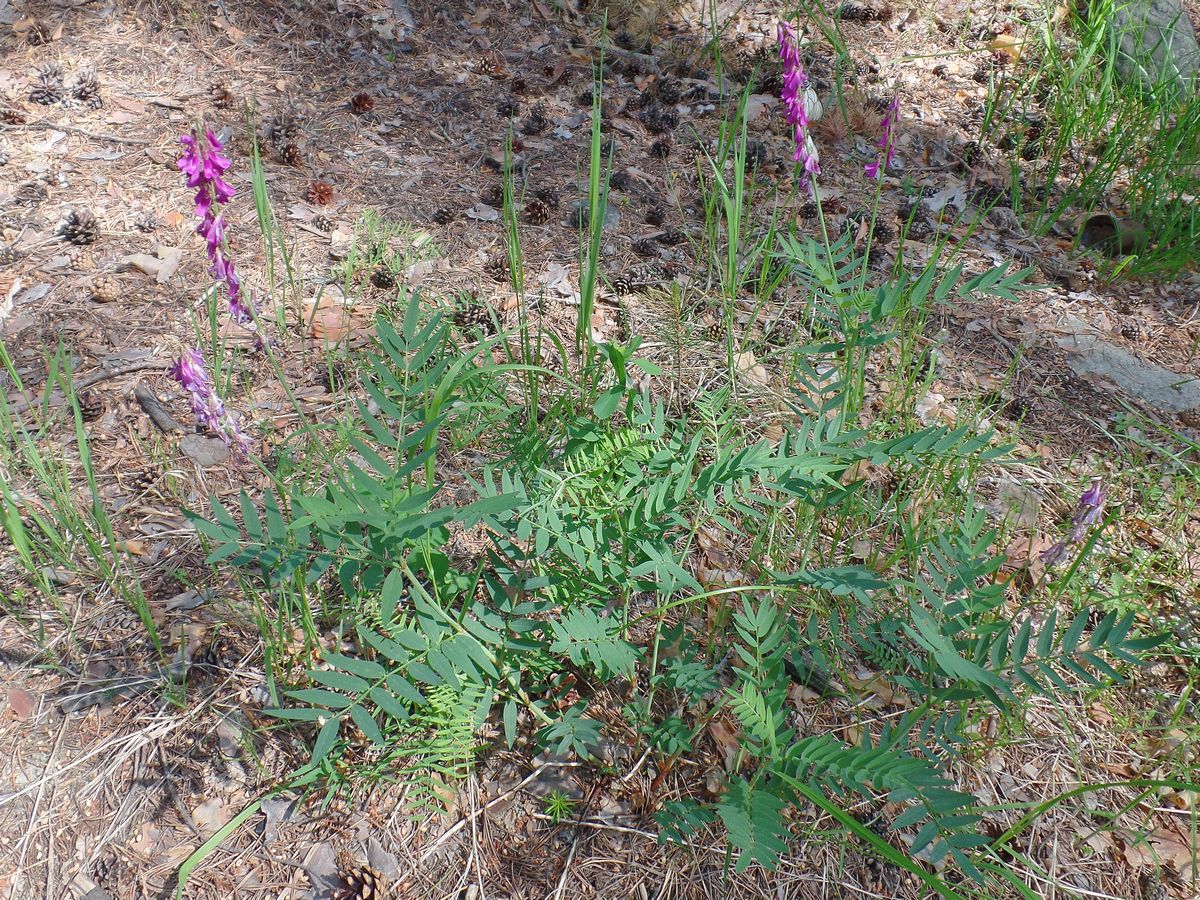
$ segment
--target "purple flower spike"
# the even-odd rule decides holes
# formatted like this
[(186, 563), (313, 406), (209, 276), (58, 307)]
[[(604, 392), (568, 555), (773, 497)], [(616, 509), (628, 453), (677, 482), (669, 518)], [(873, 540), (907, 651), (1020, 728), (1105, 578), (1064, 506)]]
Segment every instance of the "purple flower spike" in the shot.
[(1041, 554), (1042, 561), (1047, 565), (1053, 565), (1066, 557), (1070, 547), (1082, 543), (1090, 527), (1100, 521), (1106, 499), (1106, 493), (1101, 479), (1094, 479), (1088, 489), (1082, 495), (1072, 518), (1072, 529), (1068, 537), (1057, 542)]
[(235, 191), (222, 177), (231, 166), (231, 161), (222, 153), (223, 145), (211, 128), (201, 138), (194, 134), (184, 134), (179, 139), (185, 151), (176, 164), (186, 177), (186, 185), (197, 189), (195, 200), (195, 213), (200, 222), (195, 231), (205, 239), (211, 274), (216, 279), (224, 283), (228, 294), (230, 315), (238, 323), (250, 329), (255, 330), (253, 299), (242, 293), (233, 258), (227, 246), (225, 222), (220, 208), (235, 196)]
[(250, 449), (250, 438), (242, 429), (235, 414), (229, 412), (218, 395), (208, 374), (203, 356), (197, 349), (187, 349), (169, 370), (169, 374), (189, 393), (193, 412), (197, 423), (218, 436), (241, 458), (248, 456)]
[(1089, 528), (1101, 519), (1106, 496), (1101, 479), (1095, 479), (1081, 497), (1073, 518), (1073, 526), (1071, 534), (1071, 541), (1077, 543), (1081, 541)]
[(781, 95), (787, 120), (792, 127), (795, 146), (793, 160), (801, 166), (799, 184), (801, 188), (810, 186), (812, 178), (820, 173), (818, 150), (809, 132), (810, 126), (807, 107), (808, 81), (801, 57), (798, 38), (794, 29), (785, 22), (778, 25), (778, 47), (783, 70), (783, 84)]
[(882, 123), (882, 132), (879, 144), (881, 156), (864, 167), (865, 174), (872, 180), (878, 180), (892, 163), (894, 156), (894, 132), (899, 116), (899, 98), (894, 96), (889, 104)]

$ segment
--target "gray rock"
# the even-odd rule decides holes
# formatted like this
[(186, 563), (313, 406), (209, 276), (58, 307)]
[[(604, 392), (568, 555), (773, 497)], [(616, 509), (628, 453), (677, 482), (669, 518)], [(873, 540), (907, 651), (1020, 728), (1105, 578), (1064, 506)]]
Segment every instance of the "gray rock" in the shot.
[(181, 438), (179, 446), (181, 450), (203, 468), (210, 468), (221, 464), (227, 461), (230, 455), (229, 449), (221, 439), (197, 434), (190, 434)]
[(1090, 379), (1100, 387), (1109, 387), (1162, 413), (1175, 414), (1200, 407), (1200, 379), (1177, 373), (1155, 364), (1144, 361), (1126, 349), (1110, 344), (1091, 334), (1087, 334), (1082, 323), (1078, 323), (1080, 327), (1077, 333), (1065, 335), (1057, 339), (1057, 344), (1068, 353), (1068, 364), (1078, 375)]
[(1166, 92), (1189, 97), (1200, 82), (1200, 51), (1194, 26), (1180, 0), (1118, 0), (1113, 4), (1110, 25), (1117, 46), (1115, 64), (1117, 73), (1126, 83), (1140, 84), (1148, 93), (1162, 95)]

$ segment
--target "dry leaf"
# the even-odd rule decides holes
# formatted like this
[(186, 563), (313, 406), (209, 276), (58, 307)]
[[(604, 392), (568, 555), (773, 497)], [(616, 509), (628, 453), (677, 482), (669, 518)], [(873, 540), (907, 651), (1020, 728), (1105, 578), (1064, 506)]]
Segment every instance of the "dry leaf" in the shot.
[(720, 716), (710, 721), (708, 725), (708, 732), (723, 757), (725, 769), (731, 772), (740, 746), (738, 736), (741, 730), (725, 716)]
[(365, 336), (366, 313), (361, 307), (346, 298), (340, 288), (335, 285), (326, 285), (317, 299), (305, 301), (303, 312), (304, 320), (312, 340), (327, 344), (336, 344), (348, 339), (354, 340)]
[(155, 249), (156, 256), (141, 253), (128, 255), (120, 259), (120, 266), (127, 268), (132, 267), (154, 278), (157, 283), (162, 284), (167, 282), (179, 267), (183, 253), (183, 249), (164, 246), (160, 246)]
[(191, 812), (195, 824), (200, 832), (207, 837), (219, 830), (229, 820), (228, 807), (221, 801), (214, 798), (202, 803)]
[(1146, 836), (1123, 829), (1118, 829), (1117, 834), (1125, 840), (1123, 856), (1134, 869), (1156, 871), (1165, 864), (1171, 866), (1184, 881), (1190, 881), (1196, 859), (1197, 849), (1186, 839), (1172, 829), (1159, 827)]
[(881, 675), (876, 675), (860, 678), (848, 674), (845, 679), (847, 685), (862, 694), (877, 698), (879, 705), (890, 705), (896, 699), (897, 695), (892, 685)]
[(22, 721), (27, 721), (31, 720), (38, 706), (38, 697), (32, 693), (19, 688), (9, 688), (7, 703), (8, 710), (18, 719)]
[(245, 39), (246, 33), (232, 24), (228, 19), (223, 16), (219, 16), (213, 19), (213, 25), (225, 33), (228, 39), (233, 43), (240, 43)]
[(988, 49), (1003, 55), (1011, 62), (1015, 63), (1019, 60), (1023, 47), (1024, 39), (1010, 34), (999, 34), (986, 45)]
[(744, 351), (735, 355), (735, 363), (737, 371), (743, 375), (748, 382), (762, 386), (769, 385), (770, 377), (765, 367), (761, 365), (751, 351)]

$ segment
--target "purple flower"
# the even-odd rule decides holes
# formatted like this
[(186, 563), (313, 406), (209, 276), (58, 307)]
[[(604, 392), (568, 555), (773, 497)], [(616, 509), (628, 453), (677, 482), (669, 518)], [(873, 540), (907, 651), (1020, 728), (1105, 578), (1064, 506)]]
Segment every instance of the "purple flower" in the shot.
[(879, 144), (881, 156), (864, 167), (865, 175), (874, 180), (878, 180), (892, 163), (894, 156), (894, 131), (899, 115), (899, 98), (894, 96), (889, 104), (882, 123), (882, 132)]
[(176, 164), (186, 177), (186, 184), (197, 189), (195, 197), (195, 214), (201, 220), (195, 231), (205, 239), (207, 254), (210, 261), (210, 275), (225, 284), (228, 293), (230, 315), (238, 323), (253, 330), (255, 326), (252, 298), (243, 296), (233, 257), (227, 246), (225, 223), (220, 208), (235, 196), (235, 191), (222, 177), (232, 164), (222, 152), (224, 146), (210, 128), (202, 138), (192, 134), (184, 134), (179, 139), (185, 151)]
[(1067, 554), (1068, 549), (1083, 542), (1089, 528), (1100, 520), (1107, 497), (1101, 479), (1093, 479), (1092, 483), (1082, 495), (1073, 514), (1072, 529), (1068, 537), (1057, 542), (1041, 554), (1041, 561), (1049, 566), (1061, 561)]
[(808, 101), (808, 79), (803, 67), (797, 35), (792, 27), (784, 22), (778, 25), (778, 48), (783, 70), (783, 84), (781, 95), (787, 120), (792, 127), (795, 147), (793, 160), (801, 165), (799, 184), (801, 188), (810, 186), (812, 177), (820, 173), (819, 154), (809, 132)]
[(208, 374), (203, 356), (198, 350), (187, 348), (169, 370), (169, 374), (189, 393), (193, 412), (197, 423), (218, 436), (240, 457), (245, 458), (250, 452), (250, 438), (242, 429), (235, 414), (227, 410), (223, 402), (218, 395)]
[(1073, 526), (1071, 534), (1071, 541), (1077, 543), (1081, 541), (1089, 528), (1097, 522), (1101, 516), (1106, 497), (1102, 481), (1096, 478), (1081, 497), (1073, 517)]

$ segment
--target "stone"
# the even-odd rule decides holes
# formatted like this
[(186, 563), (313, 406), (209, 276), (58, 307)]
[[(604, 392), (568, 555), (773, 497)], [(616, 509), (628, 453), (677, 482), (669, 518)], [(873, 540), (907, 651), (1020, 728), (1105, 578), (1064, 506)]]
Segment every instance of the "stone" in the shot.
[(197, 434), (188, 434), (181, 439), (179, 446), (181, 450), (203, 468), (210, 468), (221, 464), (227, 461), (230, 455), (229, 449), (221, 439)]
[(1118, 76), (1127, 83), (1138, 84), (1151, 95), (1158, 95), (1167, 92), (1186, 97), (1194, 94), (1200, 81), (1200, 51), (1194, 26), (1180, 0), (1123, 0), (1113, 4), (1110, 25), (1117, 44), (1115, 66)]
[(1086, 326), (1081, 322), (1076, 322), (1075, 333), (1062, 336), (1055, 342), (1068, 354), (1067, 363), (1076, 374), (1101, 387), (1109, 387), (1166, 415), (1176, 415), (1200, 406), (1200, 380), (1145, 361), (1126, 349), (1109, 343), (1086, 331)]

